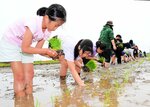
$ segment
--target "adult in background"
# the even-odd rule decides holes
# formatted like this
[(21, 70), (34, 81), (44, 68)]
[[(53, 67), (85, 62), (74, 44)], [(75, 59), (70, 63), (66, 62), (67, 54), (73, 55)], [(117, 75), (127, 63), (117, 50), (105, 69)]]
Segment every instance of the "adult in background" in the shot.
[(104, 67), (108, 68), (110, 63), (111, 56), (113, 52), (112, 48), (112, 46), (115, 51), (116, 49), (116, 47), (114, 39), (113, 26), (113, 22), (111, 21), (107, 21), (100, 33), (99, 41), (100, 41), (103, 43), (101, 44), (105, 44), (106, 48), (102, 54), (102, 56), (106, 57), (105, 58), (105, 62)]

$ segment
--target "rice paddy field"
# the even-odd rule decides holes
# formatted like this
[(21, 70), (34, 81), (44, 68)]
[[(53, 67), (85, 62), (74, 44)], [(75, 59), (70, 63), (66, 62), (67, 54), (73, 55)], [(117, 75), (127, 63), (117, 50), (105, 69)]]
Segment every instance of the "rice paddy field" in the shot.
[(95, 72), (85, 73), (81, 72), (81, 78), (85, 81), (86, 85), (85, 87), (80, 87), (76, 85), (69, 71), (68, 72), (66, 81), (59, 81), (59, 70), (60, 66), (58, 62), (58, 64), (53, 64), (35, 65), (34, 70), (35, 68), (33, 95), (18, 99), (14, 98), (13, 81), (13, 76), (10, 67), (1, 67), (0, 70), (0, 107), (150, 107), (150, 57), (145, 57), (128, 63), (124, 63), (120, 65), (113, 65), (108, 69), (103, 68), (99, 65)]

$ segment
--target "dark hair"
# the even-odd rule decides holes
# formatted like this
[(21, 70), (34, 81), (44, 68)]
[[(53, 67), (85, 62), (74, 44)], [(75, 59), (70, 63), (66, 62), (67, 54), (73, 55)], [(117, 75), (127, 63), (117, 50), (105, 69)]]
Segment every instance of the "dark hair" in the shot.
[(78, 57), (79, 53), (79, 48), (78, 48), (80, 44), (83, 40), (82, 38), (81, 40), (79, 40), (74, 49), (74, 60)]
[(96, 43), (96, 49), (100, 48), (102, 50), (106, 49), (106, 48), (105, 44), (101, 43), (102, 42), (98, 40)]
[(124, 48), (128, 48), (127, 49), (131, 48), (131, 45), (128, 41), (127, 43), (123, 43)]
[(116, 35), (116, 37), (122, 38), (121, 35), (117, 34), (119, 35)]
[(87, 39), (81, 39), (76, 45), (74, 51), (74, 59), (76, 59), (78, 57), (79, 53), (79, 46), (81, 51), (82, 48), (83, 52), (88, 51), (90, 51), (93, 55), (93, 42), (91, 40)]
[(48, 15), (49, 19), (53, 21), (54, 21), (58, 18), (61, 18), (65, 23), (66, 21), (66, 11), (64, 7), (62, 5), (58, 4), (53, 4), (49, 6), (45, 13), (45, 15)]
[(130, 40), (129, 42), (132, 46), (133, 44), (133, 40)]
[(66, 10), (65, 9), (62, 5), (58, 4), (54, 4), (50, 5), (47, 9), (47, 7), (42, 7), (37, 10), (37, 15), (42, 16), (48, 15), (49, 19), (53, 21), (56, 21), (57, 18), (59, 18), (63, 20), (65, 23), (66, 21)]
[(39, 16), (44, 16), (46, 11), (48, 8), (46, 7), (42, 7), (38, 9), (36, 14)]

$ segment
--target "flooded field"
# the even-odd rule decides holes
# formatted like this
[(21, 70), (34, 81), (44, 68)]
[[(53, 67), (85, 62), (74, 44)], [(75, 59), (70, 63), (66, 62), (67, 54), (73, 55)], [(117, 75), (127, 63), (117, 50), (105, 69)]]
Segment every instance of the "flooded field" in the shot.
[(36, 65), (35, 67), (34, 86), (34, 90), (33, 95), (28, 96), (24, 98), (16, 99), (14, 98), (13, 83), (13, 77), (10, 68), (0, 68), (0, 107), (150, 107), (150, 58), (143, 58), (137, 60), (139, 61), (134, 61), (126, 64), (118, 65), (112, 65), (108, 71), (100, 66), (98, 67), (97, 71), (90, 73), (81, 73), (81, 77), (85, 80), (86, 86), (84, 87), (80, 87), (76, 85), (72, 77), (68, 71), (68, 76), (66, 81), (59, 81), (59, 64), (45, 65)]

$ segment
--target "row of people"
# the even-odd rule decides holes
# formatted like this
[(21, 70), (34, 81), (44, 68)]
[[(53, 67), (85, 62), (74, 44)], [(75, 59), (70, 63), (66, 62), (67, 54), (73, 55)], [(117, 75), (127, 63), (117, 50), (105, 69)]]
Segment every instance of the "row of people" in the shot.
[[(19, 20), (12, 25), (8, 27), (8, 28), (4, 34), (0, 41), (0, 62), (10, 62), (10, 63), (14, 78), (14, 88), (15, 96), (25, 96), (31, 94), (32, 94), (33, 88), (33, 79), (34, 75), (33, 60), (33, 54), (38, 54), (49, 57), (50, 58), (59, 58), (60, 62), (60, 78), (65, 80), (66, 76), (68, 67), (74, 79), (80, 86), (85, 86), (84, 82), (80, 77), (80, 73), (84, 66), (88, 61), (88, 60), (93, 59), (97, 61), (100, 61), (95, 57), (97, 53), (98, 54), (100, 58), (101, 56), (105, 58), (104, 67), (108, 68), (111, 60), (111, 55), (113, 54), (112, 47), (115, 52), (119, 62), (120, 60), (120, 52), (117, 48), (117, 46), (115, 42), (113, 31), (113, 25), (112, 21), (108, 21), (102, 30), (100, 36), (99, 40), (94, 44), (90, 39), (83, 39), (76, 41), (75, 42), (73, 38), (65, 38), (64, 37), (62, 46), (64, 54), (58, 55), (60, 54), (56, 51), (52, 49), (48, 48), (42, 48), (42, 47), (44, 43), (49, 37), (51, 32), (56, 30), (59, 26), (63, 25), (66, 21), (67, 14), (65, 9), (62, 5), (58, 4), (53, 4), (46, 8), (40, 8), (37, 12), (37, 16), (32, 18)], [(32, 47), (32, 42), (37, 42), (36, 46)], [(117, 36), (116, 41), (117, 39), (120, 36)]]
[[(114, 39), (113, 24), (113, 22), (111, 21), (107, 21), (107, 22), (104, 26), (100, 33), (100, 35), (99, 39), (101, 42), (102, 43), (106, 45), (106, 48), (102, 54), (99, 54), (99, 56), (104, 56), (105, 58), (105, 62), (104, 66), (108, 68), (110, 64), (113, 64), (113, 66), (116, 62), (116, 57), (117, 59), (117, 63), (120, 64), (122, 63), (122, 59), (125, 63), (131, 61), (129, 60), (134, 60), (138, 58), (139, 56), (139, 51), (138, 46), (133, 43), (133, 40), (128, 41), (130, 42), (125, 43), (123, 42), (122, 37), (122, 36), (118, 34)], [(146, 56), (146, 52), (143, 52), (144, 56)]]

